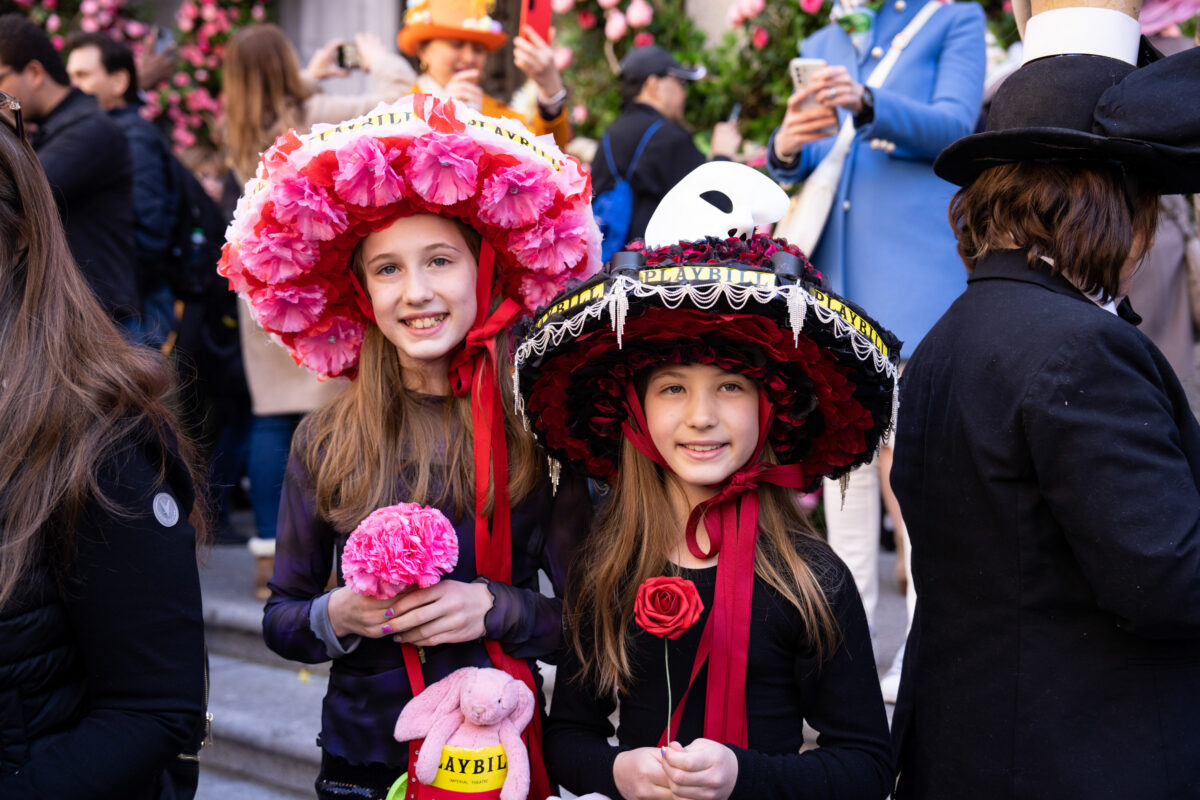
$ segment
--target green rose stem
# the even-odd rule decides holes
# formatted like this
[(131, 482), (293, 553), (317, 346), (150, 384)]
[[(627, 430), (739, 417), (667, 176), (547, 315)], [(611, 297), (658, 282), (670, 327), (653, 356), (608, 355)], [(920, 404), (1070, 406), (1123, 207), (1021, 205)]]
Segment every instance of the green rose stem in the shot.
[(669, 639), (664, 638), (664, 660), (666, 671), (668, 706), (667, 731), (667, 743), (669, 747), (671, 740), (671, 730), (672, 698), (671, 683), (669, 667)]

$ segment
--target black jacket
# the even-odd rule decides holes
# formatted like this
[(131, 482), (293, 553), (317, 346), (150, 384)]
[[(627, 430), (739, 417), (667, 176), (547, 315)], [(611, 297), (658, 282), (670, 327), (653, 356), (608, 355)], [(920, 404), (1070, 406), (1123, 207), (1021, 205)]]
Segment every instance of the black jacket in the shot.
[(76, 531), (76, 547), (61, 582), (53, 578), (46, 559), (19, 591), (17, 602), (0, 612), (0, 797), (10, 800), (57, 798), (155, 798), (160, 777), (193, 736), (205, 710), (203, 627), (194, 532), (187, 519), (192, 500), (186, 474), (178, 462), (168, 466), (168, 483), (160, 481), (158, 468), (141, 446), (130, 446), (100, 467), (99, 485), (129, 516), (119, 516), (90, 501)]
[[(691, 171), (705, 162), (705, 156), (698, 150), (690, 134), (679, 123), (669, 120), (649, 105), (634, 103), (625, 109), (607, 130), (616, 167), (623, 177), (629, 180), (633, 191), (634, 202), (628, 241), (642, 238), (648, 223), (663, 196)], [(592, 162), (593, 194), (597, 195), (612, 188), (617, 180), (608, 168), (601, 144)], [(658, 119), (665, 123), (657, 130), (643, 152), (632, 176), (628, 174), (628, 166), (645, 131)]]
[(132, 189), (133, 174), (128, 145), (121, 131), (99, 107), (95, 99), (73, 88), (66, 98), (40, 123), (32, 141), (55, 196), (72, 253), (87, 281), (105, 309), (114, 319), (121, 320), (137, 314), (139, 307), (133, 232)]
[(156, 126), (141, 116), (138, 105), (128, 105), (108, 112), (108, 116), (118, 127), (126, 139), (132, 163), (132, 205), (134, 212), (134, 235), (139, 297), (145, 297), (163, 285), (167, 278), (168, 253), (178, 215), (179, 193), (172, 170), (173, 157), (168, 142)]
[(915, 350), (902, 380), (892, 482), (910, 533), (918, 601), (893, 728), (900, 765), (898, 798), (1179, 798), (1200, 796), (1200, 458), (1200, 430), (1166, 358), (1130, 321), (1097, 307), (1064, 279), (1027, 267), (1024, 252), (1008, 251), (981, 260), (958, 299)]

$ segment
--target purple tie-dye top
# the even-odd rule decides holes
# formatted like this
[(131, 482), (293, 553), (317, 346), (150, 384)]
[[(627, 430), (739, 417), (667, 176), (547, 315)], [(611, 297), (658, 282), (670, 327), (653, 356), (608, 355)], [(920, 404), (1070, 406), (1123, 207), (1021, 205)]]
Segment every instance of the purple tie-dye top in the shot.
[[(543, 569), (560, 597), (573, 548), (589, 530), (593, 511), (585, 480), (569, 477), (565, 469), (557, 493), (552, 495), (548, 480), (512, 510), (512, 585), (488, 582), (495, 601), (485, 620), (487, 636), (500, 642), (508, 654), (528, 659), (540, 683), (534, 659), (552, 661), (561, 641), (561, 601), (538, 592), (538, 571)], [(310, 664), (331, 660), (330, 650), (343, 650), (335, 643), (330, 649), (309, 623), (314, 602), (323, 596), (333, 564), (338, 563), (349, 532), (338, 532), (316, 513), (311, 478), (295, 457), (289, 461), (281, 500), (274, 576), (264, 614), (264, 637), (269, 648), (285, 658)], [(382, 763), (404, 770), (407, 763), (407, 745), (396, 742), (391, 736), (399, 712), (412, 695), (398, 644), (390, 636), (377, 639), (347, 637), (345, 653), (333, 659), (318, 742), (326, 751), (355, 763)], [(477, 641), (425, 647), (424, 677), (429, 684), (464, 666), (491, 666), (481, 639)], [(459, 565), (445, 578), (466, 581), (475, 580), (474, 516), (469, 513), (455, 521), (451, 507), (440, 509), (454, 522), (460, 545)], [(403, 484), (398, 480), (397, 502), (406, 500)]]

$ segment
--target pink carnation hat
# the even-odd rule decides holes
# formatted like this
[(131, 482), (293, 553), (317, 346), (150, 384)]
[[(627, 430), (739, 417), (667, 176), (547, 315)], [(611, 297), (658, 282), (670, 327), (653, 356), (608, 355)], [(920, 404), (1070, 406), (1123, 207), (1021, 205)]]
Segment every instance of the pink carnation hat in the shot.
[[(351, 269), (351, 255), (361, 239), (403, 217), (426, 212), (461, 220), (482, 236), (477, 283), (477, 318), (450, 366), (451, 385), (458, 396), (473, 392), (473, 433), (476, 468), (476, 568), (479, 573), (508, 583), (511, 571), (507, 463), (494, 337), (521, 316), (535, 312), (574, 279), (588, 278), (601, 267), (600, 232), (590, 212), (591, 180), (576, 159), (560, 152), (550, 135), (537, 137), (516, 120), (486, 117), (457, 102), (416, 93), (337, 125), (318, 124), (304, 136), (289, 130), (264, 153), (254, 178), (248, 181), (228, 231), (218, 270), (248, 302), (255, 320), (302, 365), (321, 377), (355, 377), (366, 324), (373, 322), (370, 302)], [(489, 465), (496, 489), (491, 534), (484, 511)]]
[[(302, 365), (321, 377), (355, 377), (363, 333), (372, 316), (369, 302), (351, 270), (350, 256), (361, 239), (406, 215), (431, 213), (459, 219), (480, 233), (483, 243), (480, 268), (481, 309), (486, 310), (494, 294), (513, 302), (511, 318), (534, 312), (575, 278), (584, 279), (600, 269), (600, 235), (590, 210), (591, 180), (575, 158), (562, 153), (549, 136), (537, 137), (516, 120), (486, 117), (455, 101), (415, 94), (338, 125), (319, 124), (303, 136), (289, 130), (264, 153), (255, 177), (248, 181), (230, 226), (218, 270), (247, 301), (257, 322)], [(495, 260), (490, 281), (484, 262)]]

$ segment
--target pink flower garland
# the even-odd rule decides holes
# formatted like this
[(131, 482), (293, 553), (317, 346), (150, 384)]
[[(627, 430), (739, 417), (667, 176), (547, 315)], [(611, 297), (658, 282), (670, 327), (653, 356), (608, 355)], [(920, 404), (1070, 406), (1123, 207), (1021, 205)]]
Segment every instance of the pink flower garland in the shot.
[(350, 535), (342, 554), (342, 571), (347, 586), (357, 593), (379, 599), (389, 599), (413, 586), (427, 588), (434, 585), (457, 564), (459, 551), (457, 536), (453, 527), (440, 510), (413, 503), (402, 503), (379, 509), (367, 516)]

